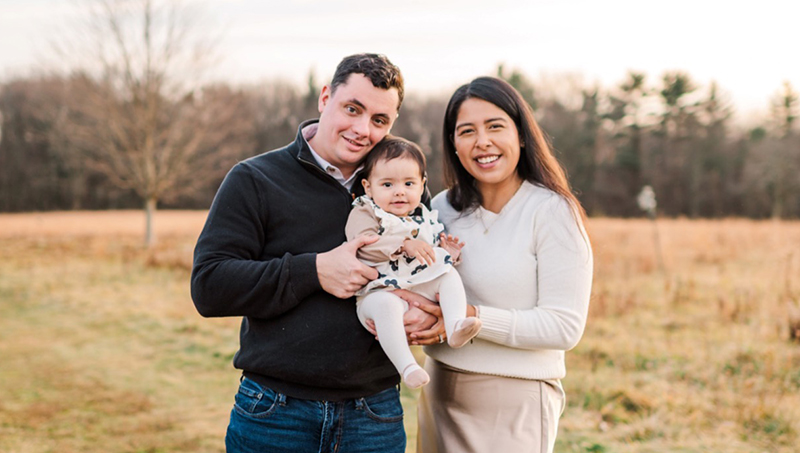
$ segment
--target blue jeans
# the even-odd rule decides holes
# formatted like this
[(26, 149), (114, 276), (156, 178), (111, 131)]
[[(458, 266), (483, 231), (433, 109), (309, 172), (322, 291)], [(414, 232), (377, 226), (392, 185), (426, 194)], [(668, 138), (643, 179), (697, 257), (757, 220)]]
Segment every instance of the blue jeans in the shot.
[(403, 411), (399, 397), (399, 390), (394, 387), (367, 397), (335, 402), (295, 399), (261, 386), (252, 380), (244, 378), (237, 393), (226, 436), (226, 448), (228, 453), (311, 453), (404, 453), (406, 444), (406, 437), (403, 422)]

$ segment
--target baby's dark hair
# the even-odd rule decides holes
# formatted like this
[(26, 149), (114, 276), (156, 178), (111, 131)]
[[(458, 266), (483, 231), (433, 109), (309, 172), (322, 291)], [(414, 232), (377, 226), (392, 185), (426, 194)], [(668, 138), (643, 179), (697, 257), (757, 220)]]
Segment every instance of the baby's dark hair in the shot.
[(415, 143), (403, 138), (391, 135), (387, 135), (384, 139), (375, 146), (368, 155), (364, 163), (362, 174), (365, 178), (369, 177), (377, 162), (383, 159), (387, 161), (398, 158), (405, 157), (413, 159), (419, 165), (421, 177), (425, 179), (426, 171), (426, 159), (420, 147)]

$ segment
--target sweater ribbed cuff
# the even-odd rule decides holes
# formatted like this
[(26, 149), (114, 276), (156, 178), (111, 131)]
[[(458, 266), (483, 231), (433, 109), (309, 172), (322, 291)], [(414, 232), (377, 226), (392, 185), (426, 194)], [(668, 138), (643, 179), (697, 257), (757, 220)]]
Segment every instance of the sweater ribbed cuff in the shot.
[(292, 291), (298, 301), (304, 299), (313, 293), (322, 289), (317, 273), (316, 262), (317, 253), (308, 253), (304, 254), (295, 255), (291, 258), (290, 269), (291, 286)]
[(506, 342), (512, 327), (513, 319), (513, 315), (511, 311), (487, 306), (480, 306), (480, 318), (482, 322), (482, 327), (478, 337), (490, 341), (501, 344)]

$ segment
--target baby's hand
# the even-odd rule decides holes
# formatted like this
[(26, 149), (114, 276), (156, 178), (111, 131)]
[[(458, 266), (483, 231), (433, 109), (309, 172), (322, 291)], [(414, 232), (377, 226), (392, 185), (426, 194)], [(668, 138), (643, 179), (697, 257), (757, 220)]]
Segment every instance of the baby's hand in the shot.
[(435, 253), (432, 246), (425, 242), (417, 239), (406, 239), (403, 243), (402, 249), (405, 255), (410, 257), (414, 257), (424, 263), (430, 265), (435, 262)]
[(441, 233), (439, 238), (440, 242), (439, 246), (446, 250), (450, 254), (453, 261), (458, 261), (460, 256), (461, 250), (464, 247), (465, 243), (460, 241), (458, 237), (449, 234)]

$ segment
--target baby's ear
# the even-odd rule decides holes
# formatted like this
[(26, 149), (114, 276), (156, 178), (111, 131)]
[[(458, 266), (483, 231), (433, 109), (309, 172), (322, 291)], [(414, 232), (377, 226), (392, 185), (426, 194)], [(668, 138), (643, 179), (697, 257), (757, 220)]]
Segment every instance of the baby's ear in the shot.
[(365, 193), (367, 196), (371, 198), (372, 197), (371, 195), (370, 184), (368, 180), (366, 179), (362, 179), (361, 181), (363, 188), (364, 186)]

